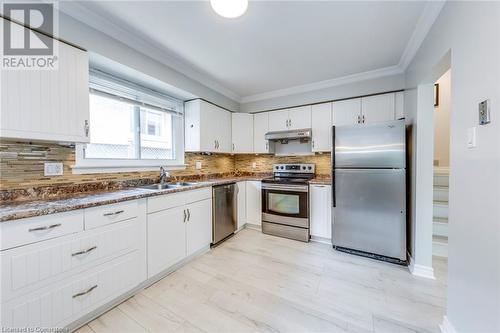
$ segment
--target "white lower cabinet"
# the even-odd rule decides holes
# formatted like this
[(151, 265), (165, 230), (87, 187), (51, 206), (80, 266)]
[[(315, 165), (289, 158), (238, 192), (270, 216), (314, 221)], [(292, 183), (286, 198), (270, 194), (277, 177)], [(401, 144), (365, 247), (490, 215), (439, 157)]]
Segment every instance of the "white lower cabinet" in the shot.
[(123, 256), (53, 285), (39, 289), (35, 292), (14, 299), (2, 305), (2, 328), (36, 328), (63, 327), (103, 305), (138, 285), (143, 279), (139, 268), (143, 259), (138, 250)]
[(173, 208), (149, 214), (147, 220), (148, 244), (147, 248), (148, 254), (148, 278), (157, 274), (184, 258), (186, 254), (186, 228), (184, 220), (185, 209), (183, 205), (179, 207)]
[[(149, 213), (147, 219), (147, 229), (148, 239), (147, 243), (148, 255), (148, 279), (164, 271), (185, 258), (209, 246), (212, 239), (212, 209), (211, 188), (202, 189), (177, 193), (151, 198), (151, 205), (148, 200), (148, 210), (156, 210), (163, 205), (166, 209)], [(170, 207), (171, 203), (176, 203), (178, 207)], [(199, 201), (192, 202), (197, 197)]]
[(262, 204), (261, 185), (261, 181), (246, 181), (246, 208), (247, 224), (260, 226), (262, 217)]
[(246, 223), (247, 219), (246, 200), (246, 181), (237, 182), (237, 228), (238, 230), (243, 227)]
[(210, 245), (212, 241), (212, 200), (208, 199), (189, 204), (186, 208), (187, 209), (186, 232), (186, 256), (192, 255)]
[(331, 185), (310, 184), (310, 233), (313, 238), (317, 237), (318, 240), (327, 240), (331, 239), (332, 229), (331, 230), (332, 220), (332, 189)]

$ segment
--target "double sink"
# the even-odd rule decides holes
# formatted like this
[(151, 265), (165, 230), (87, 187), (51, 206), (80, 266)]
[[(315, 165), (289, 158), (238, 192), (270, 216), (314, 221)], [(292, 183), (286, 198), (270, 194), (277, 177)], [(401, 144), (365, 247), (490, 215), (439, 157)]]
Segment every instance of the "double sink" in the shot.
[(197, 182), (175, 182), (173, 183), (161, 183), (148, 185), (144, 186), (140, 186), (139, 188), (150, 190), (158, 190), (171, 189), (184, 187), (197, 185), (201, 183)]

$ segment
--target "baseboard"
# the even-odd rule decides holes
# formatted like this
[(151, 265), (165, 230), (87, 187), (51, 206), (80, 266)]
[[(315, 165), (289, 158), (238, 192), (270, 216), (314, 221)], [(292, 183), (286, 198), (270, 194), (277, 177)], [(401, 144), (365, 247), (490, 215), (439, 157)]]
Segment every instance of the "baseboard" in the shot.
[(432, 267), (425, 266), (416, 264), (410, 254), (408, 254), (409, 262), (408, 268), (411, 274), (415, 276), (431, 279), (435, 280), (434, 272)]
[(457, 333), (457, 332), (451, 323), (448, 319), (449, 318), (445, 315), (443, 318), (443, 322), (439, 326), (442, 333)]
[(246, 223), (244, 227), (249, 229), (261, 231), (262, 230), (262, 226), (260, 225), (253, 224), (249, 223)]
[(321, 243), (326, 244), (331, 246), (332, 245), (331, 238), (328, 238), (316, 236), (311, 236), (310, 240), (313, 242)]
[(177, 270), (195, 258), (209, 251), (211, 246), (207, 246), (203, 248), (163, 271), (144, 281), (132, 289), (117, 297), (71, 323), (64, 328), (67, 332), (72, 332), (90, 322), (115, 307), (129, 299), (163, 278)]

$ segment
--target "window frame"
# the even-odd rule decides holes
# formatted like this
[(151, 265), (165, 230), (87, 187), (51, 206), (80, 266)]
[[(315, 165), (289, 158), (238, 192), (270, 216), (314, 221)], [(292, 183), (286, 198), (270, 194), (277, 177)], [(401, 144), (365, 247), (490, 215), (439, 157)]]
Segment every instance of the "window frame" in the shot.
[[(75, 146), (75, 163), (72, 167), (72, 174), (102, 173), (125, 172), (152, 171), (157, 170), (161, 166), (169, 170), (185, 169), (184, 138), (184, 107), (183, 102), (169, 97), (169, 103), (176, 103), (175, 111), (172, 111), (172, 136), (173, 144), (172, 148), (174, 153), (175, 159), (149, 159), (95, 158), (85, 158), (85, 153), (86, 143), (77, 143)], [(91, 69), (91, 75), (93, 74), (100, 79), (104, 76), (107, 81), (116, 80), (118, 85), (123, 84), (126, 89), (143, 89), (140, 93), (150, 92), (148, 89), (120, 79), (108, 75), (103, 73), (93, 73)], [(92, 87), (89, 91), (89, 97), (92, 90), (100, 90)], [(120, 94), (116, 94), (118, 98), (122, 96)], [(109, 94), (108, 90), (103, 92)], [(146, 109), (149, 107), (144, 105)]]

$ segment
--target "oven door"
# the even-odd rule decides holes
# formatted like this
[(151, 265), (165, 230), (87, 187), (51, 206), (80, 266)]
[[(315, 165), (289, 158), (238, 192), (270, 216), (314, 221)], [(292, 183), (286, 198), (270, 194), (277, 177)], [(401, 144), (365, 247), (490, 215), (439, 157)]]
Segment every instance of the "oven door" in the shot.
[(282, 184), (262, 183), (262, 221), (305, 228), (309, 228), (308, 185), (294, 185)]

